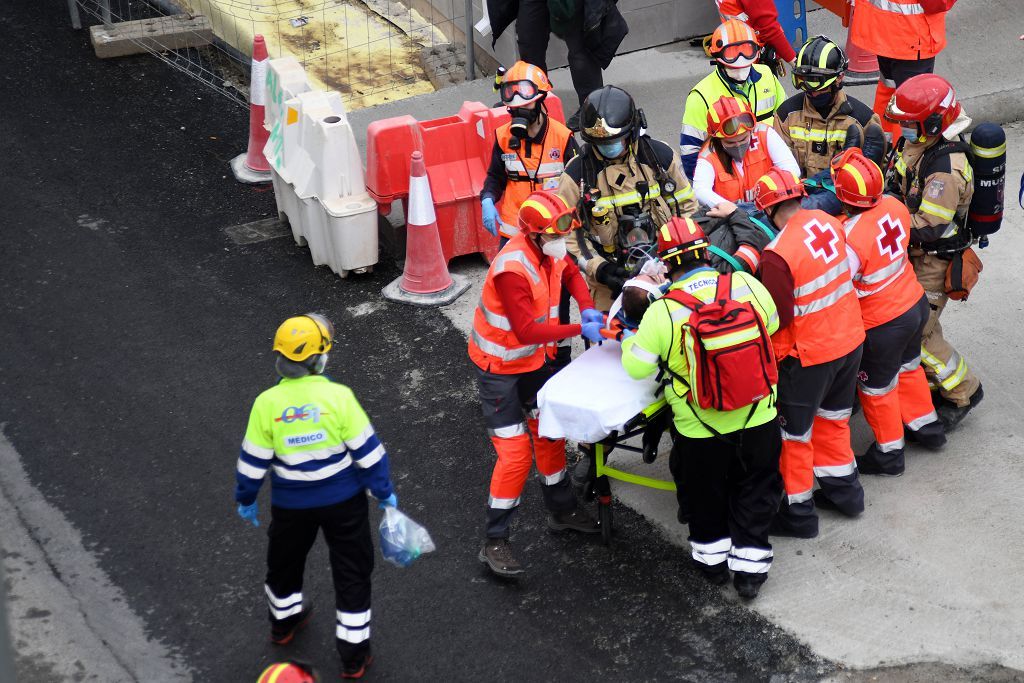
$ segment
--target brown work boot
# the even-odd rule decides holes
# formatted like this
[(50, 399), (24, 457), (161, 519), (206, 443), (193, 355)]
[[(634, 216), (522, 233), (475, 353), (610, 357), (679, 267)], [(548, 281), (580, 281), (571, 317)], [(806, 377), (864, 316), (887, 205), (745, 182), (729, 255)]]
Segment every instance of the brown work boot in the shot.
[(600, 528), (596, 520), (589, 516), (586, 512), (579, 508), (575, 508), (568, 511), (553, 512), (548, 517), (548, 525), (551, 530), (558, 531), (570, 530), (590, 534), (595, 534), (600, 532)]
[(495, 538), (488, 538), (478, 555), (479, 561), (487, 565), (491, 572), (502, 578), (515, 578), (524, 573), (524, 569), (512, 553), (510, 544), (507, 539)]

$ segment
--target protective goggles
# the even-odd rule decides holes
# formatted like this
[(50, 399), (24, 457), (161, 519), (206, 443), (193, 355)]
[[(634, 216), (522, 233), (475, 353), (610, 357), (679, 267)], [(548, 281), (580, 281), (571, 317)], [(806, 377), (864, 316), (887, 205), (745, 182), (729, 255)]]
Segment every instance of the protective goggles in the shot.
[(750, 60), (754, 60), (759, 53), (760, 47), (756, 42), (750, 41), (737, 42), (725, 46), (712, 55), (718, 60), (729, 64), (733, 64), (741, 59)]
[(517, 95), (522, 99), (527, 101), (537, 96), (539, 90), (536, 84), (528, 80), (505, 82), (501, 84), (499, 91), (503, 103), (507, 103), (512, 102)]
[(727, 119), (720, 124), (719, 131), (719, 137), (731, 138), (739, 136), (753, 129), (756, 123), (752, 114), (744, 112)]
[(558, 217), (552, 224), (538, 231), (540, 234), (564, 236), (569, 234), (574, 229), (579, 226), (579, 222), (576, 220), (575, 213), (571, 212)]
[(828, 88), (834, 84), (842, 72), (828, 71), (821, 70), (810, 67), (795, 67), (793, 71), (792, 78), (794, 85), (798, 88), (805, 91), (819, 91)]

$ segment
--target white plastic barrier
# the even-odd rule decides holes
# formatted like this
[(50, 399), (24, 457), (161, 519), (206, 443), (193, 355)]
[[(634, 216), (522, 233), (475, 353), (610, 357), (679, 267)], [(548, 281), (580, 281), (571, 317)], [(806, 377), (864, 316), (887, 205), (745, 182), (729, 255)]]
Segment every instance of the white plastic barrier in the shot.
[(308, 244), (314, 265), (327, 265), (342, 278), (352, 271), (365, 272), (378, 262), (377, 204), (366, 192), (360, 155), (339, 93), (311, 90), (303, 68), (293, 57), (271, 60), (267, 74), (266, 125), (271, 133), (264, 152), (270, 164), (278, 211), (287, 218), (297, 245)]

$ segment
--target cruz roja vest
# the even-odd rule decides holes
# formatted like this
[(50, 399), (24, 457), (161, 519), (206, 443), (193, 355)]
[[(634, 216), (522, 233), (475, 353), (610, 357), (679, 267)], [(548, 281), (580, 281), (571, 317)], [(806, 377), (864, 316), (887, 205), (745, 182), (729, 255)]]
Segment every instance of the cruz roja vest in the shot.
[(711, 164), (715, 172), (714, 192), (732, 202), (753, 201), (753, 190), (758, 180), (770, 170), (773, 165), (768, 150), (767, 136), (769, 127), (764, 124), (758, 124), (751, 133), (749, 146), (743, 158), (742, 173), (730, 159), (728, 169), (723, 165), (710, 140), (703, 147), (700, 156)]

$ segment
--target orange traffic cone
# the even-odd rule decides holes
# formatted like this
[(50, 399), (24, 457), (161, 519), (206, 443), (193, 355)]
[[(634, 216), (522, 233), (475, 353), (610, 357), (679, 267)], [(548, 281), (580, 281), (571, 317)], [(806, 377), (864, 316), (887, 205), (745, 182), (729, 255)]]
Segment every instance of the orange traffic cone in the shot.
[[(880, 74), (877, 57), (854, 43), (850, 37), (850, 31), (848, 30), (846, 49), (849, 62), (848, 71), (844, 80), (844, 85), (867, 85), (875, 83), (880, 79)], [(852, 26), (852, 13), (849, 20)], [(851, 10), (856, 11), (854, 6)]]
[(382, 290), (382, 295), (389, 300), (421, 306), (437, 306), (450, 304), (470, 287), (468, 281), (463, 277), (450, 275), (443, 255), (434, 206), (422, 152), (414, 151), (411, 156), (411, 169), (409, 186), (405, 267), (402, 276), (393, 281)]
[(231, 163), (232, 170), (237, 181), (254, 184), (271, 182), (270, 166), (264, 155), (263, 150), (269, 138), (269, 131), (264, 127), (266, 91), (266, 74), (269, 57), (264, 37), (256, 34), (253, 45), (250, 90), (249, 138), (247, 152), (234, 158)]

